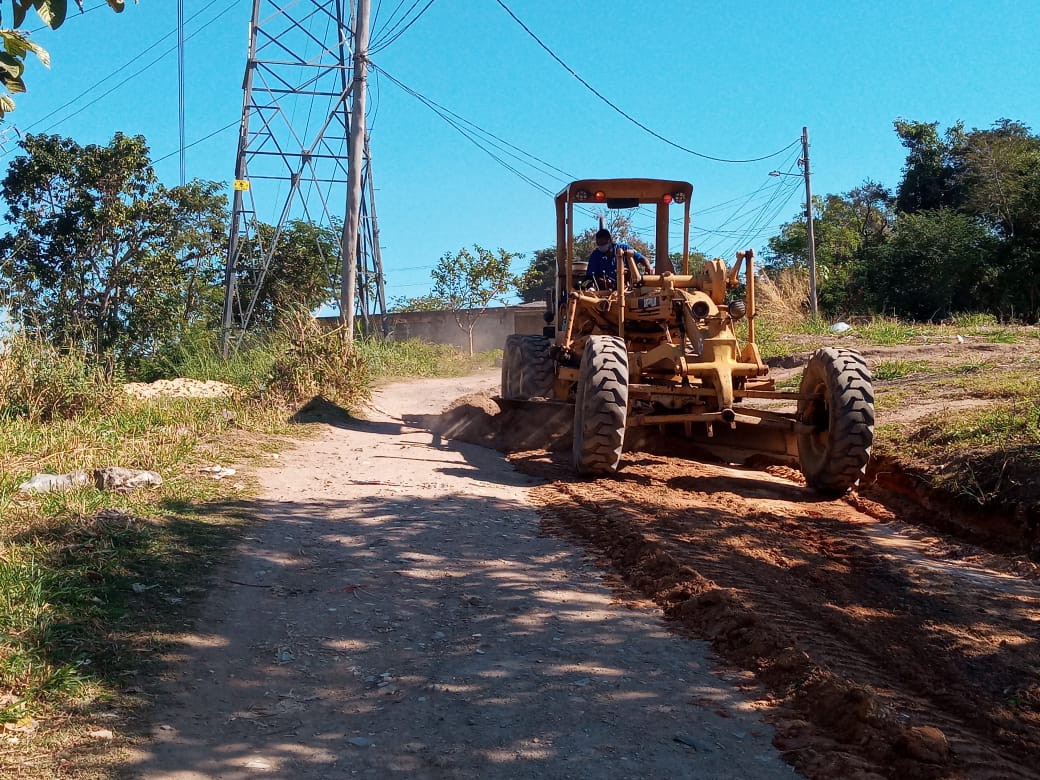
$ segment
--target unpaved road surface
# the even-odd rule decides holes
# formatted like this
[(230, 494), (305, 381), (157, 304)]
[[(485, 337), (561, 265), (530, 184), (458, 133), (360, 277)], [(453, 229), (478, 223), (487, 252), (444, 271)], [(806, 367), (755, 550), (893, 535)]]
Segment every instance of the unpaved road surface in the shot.
[(565, 455), (534, 451), (511, 456), (521, 471), (545, 481), (532, 491), (549, 527), (578, 540), (695, 636), (711, 638), (721, 657), (754, 674), (768, 688), (778, 745), (798, 769), (812, 777), (1040, 778), (1040, 592), (1033, 567), (924, 530), (918, 509), (873, 489), (841, 500), (821, 500), (805, 489), (796, 473), (783, 467), (764, 472), (640, 453), (626, 453), (621, 473), (610, 479), (575, 481)]
[[(379, 393), (371, 423), (331, 414), (321, 435), (282, 457), (279, 467), (260, 474), (266, 490), (255, 506), (256, 521), (234, 564), (217, 574), (194, 633), (183, 637), (172, 654), (154, 713), (153, 737), (120, 770), (127, 777), (172, 780), (207, 778), (493, 777), (498, 778), (784, 778), (796, 774), (773, 745), (774, 729), (764, 718), (767, 694), (751, 673), (731, 664), (721, 668), (707, 643), (676, 634), (651, 601), (640, 601), (571, 541), (545, 534), (528, 496), (534, 485), (542, 503), (553, 503), (553, 461), (526, 464), (546, 474), (520, 474), (497, 452), (473, 445), (449, 442), (398, 422), (403, 415), (435, 414), (462, 393), (495, 387), (498, 375), (395, 385)], [(638, 483), (582, 484), (581, 512), (616, 511), (616, 491)], [(577, 494), (560, 493), (566, 508), (578, 503)]]

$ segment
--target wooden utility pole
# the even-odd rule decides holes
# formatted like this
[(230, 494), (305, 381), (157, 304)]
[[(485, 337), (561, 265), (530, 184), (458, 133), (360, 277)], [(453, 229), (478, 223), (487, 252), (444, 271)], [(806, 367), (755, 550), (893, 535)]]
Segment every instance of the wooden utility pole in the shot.
[(808, 131), (807, 127), (803, 127), (802, 138), (802, 165), (805, 184), (809, 274), (811, 314), (814, 319), (818, 317), (817, 278), (811, 182)]
[(341, 252), (343, 260), (340, 312), (348, 341), (352, 341), (354, 334), (354, 316), (362, 189), (362, 171), (366, 131), (365, 126), (367, 58), (370, 6), (369, 0), (357, 0), (357, 12), (354, 36), (353, 75), (353, 89), (348, 154), (347, 213), (341, 240)]

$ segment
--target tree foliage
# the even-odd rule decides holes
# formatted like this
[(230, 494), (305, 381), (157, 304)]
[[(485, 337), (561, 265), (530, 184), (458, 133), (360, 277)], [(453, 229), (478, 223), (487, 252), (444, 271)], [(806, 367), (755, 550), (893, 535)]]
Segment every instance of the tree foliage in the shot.
[[(892, 197), (880, 184), (868, 181), (844, 194), (815, 197), (813, 204), (819, 303), (825, 311), (842, 310), (847, 300), (857, 295), (857, 265), (870, 249), (885, 242), (890, 235), (895, 216), (891, 206)], [(784, 224), (780, 234), (769, 240), (769, 248), (765, 256), (765, 272), (774, 275), (787, 268), (808, 268), (808, 234), (804, 219)]]
[(491, 305), (497, 303), (505, 304), (506, 293), (518, 283), (510, 270), (512, 261), (522, 256), (500, 249), (493, 251), (474, 245), (472, 253), (464, 247), (456, 253), (445, 253), (431, 273), (434, 282), (431, 294), (410, 298), (397, 298), (390, 307), (395, 311), (451, 311), (459, 328), (467, 334), (470, 354), (473, 354), (473, 335), (475, 327)]
[(113, 354), (125, 360), (148, 353), (161, 339), (205, 313), (205, 308), (192, 304), (191, 296), (212, 283), (223, 256), (227, 227), (225, 198), (218, 183), (197, 181), (170, 189), (157, 182), (143, 137), (117, 134), (108, 145), (80, 145), (70, 138), (30, 134), (21, 142), (25, 153), (15, 158), (0, 186), (11, 230), (0, 238), (0, 304), (7, 306), (15, 319), (55, 344), (75, 344), (98, 356)]
[[(335, 282), (341, 272), (338, 225), (321, 226), (302, 220), (292, 220), (285, 224), (278, 238), (268, 271), (259, 289), (252, 319), (253, 326), (262, 329), (276, 328), (284, 323), (284, 318), (299, 310), (312, 311), (335, 300), (338, 293)], [(258, 243), (242, 247), (242, 254), (254, 256), (250, 262), (255, 266), (259, 266), (259, 254), (262, 248), (270, 246), (275, 237), (275, 226), (261, 224), (258, 229)]]
[(523, 303), (529, 303), (544, 300), (546, 291), (555, 289), (555, 279), (557, 271), (557, 251), (556, 246), (536, 250), (530, 265), (523, 273), (516, 277), (516, 291)]
[[(941, 317), (957, 310), (981, 310), (1034, 320), (1040, 317), (1040, 138), (1019, 122), (1001, 118), (989, 128), (968, 130), (959, 122), (941, 133), (938, 124), (900, 119), (893, 125), (908, 154), (894, 197), (872, 182), (847, 193), (814, 199), (820, 303), (826, 313), (839, 314), (874, 308), (912, 317)], [(805, 267), (807, 255), (806, 230), (799, 215), (770, 240), (766, 268)]]
[[(10, 0), (10, 14), (4, 15), (5, 2), (0, 2), (0, 76), (0, 84), (7, 92), (0, 92), (0, 118), (16, 107), (12, 94), (26, 92), (23, 76), (26, 58), (30, 53), (35, 54), (42, 64), (49, 67), (50, 61), (47, 51), (36, 44), (24, 33), (18, 31), (25, 19), (30, 8), (34, 9), (41, 20), (52, 29), (57, 29), (64, 23), (68, 12), (68, 0)], [(119, 14), (124, 10), (126, 0), (106, 0), (107, 4)], [(76, 0), (77, 6), (83, 11), (83, 0)], [(10, 28), (5, 28), (4, 24), (11, 24)]]

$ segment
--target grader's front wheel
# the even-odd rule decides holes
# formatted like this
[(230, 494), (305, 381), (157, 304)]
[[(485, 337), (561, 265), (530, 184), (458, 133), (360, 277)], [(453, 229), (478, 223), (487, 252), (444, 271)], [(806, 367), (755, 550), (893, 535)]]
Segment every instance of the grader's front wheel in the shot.
[(573, 447), (573, 462), (580, 474), (608, 474), (617, 471), (623, 447), (628, 405), (628, 354), (624, 341), (616, 336), (589, 336), (582, 359), (576, 395)]
[(852, 350), (828, 348), (819, 350), (811, 357), (803, 373), (800, 393), (815, 395), (814, 399), (801, 399), (798, 405), (798, 415), (801, 422), (814, 426), (813, 432), (798, 435), (798, 447), (800, 466), (809, 486), (823, 493), (841, 494), (856, 485), (865, 472), (872, 444), (874, 423), (874, 397), (871, 375), (862, 356)]

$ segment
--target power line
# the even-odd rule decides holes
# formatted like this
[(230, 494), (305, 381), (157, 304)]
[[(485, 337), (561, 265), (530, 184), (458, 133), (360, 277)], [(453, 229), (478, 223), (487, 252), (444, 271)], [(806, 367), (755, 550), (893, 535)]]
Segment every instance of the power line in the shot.
[[(109, 95), (159, 62), (167, 56), (177, 50), (177, 43), (143, 67), (136, 71), (102, 94), (91, 103), (80, 108), (47, 127), (43, 132), (47, 132), (77, 115), (93, 104)], [(31, 129), (51, 116), (79, 100), (98, 86), (119, 73), (124, 69), (160, 44), (164, 40), (177, 32), (175, 28), (141, 52), (121, 67), (82, 92), (74, 98), (31, 125), (26, 129)], [(234, 8), (239, 0), (233, 0), (227, 6), (208, 21), (204, 23), (194, 31), (184, 37), (184, 41), (190, 40)]]
[(517, 24), (544, 50), (557, 62), (593, 94), (619, 114), (649, 134), (675, 148), (700, 158), (712, 161), (726, 163), (752, 163), (762, 161), (777, 156), (800, 142), (800, 137), (784, 147), (767, 155), (745, 159), (734, 159), (717, 157), (699, 152), (669, 139), (635, 118), (605, 96), (569, 66), (530, 29), (522, 20), (518, 18), (502, 0), (495, 0)]
[(382, 38), (376, 41), (369, 50), (369, 54), (378, 53), (394, 43), (412, 27), (426, 12), (433, 4), (435, 0), (429, 0), (423, 8), (401, 29), (394, 33), (394, 29), (404, 22), (408, 15), (422, 0), (416, 0), (395, 25), (384, 33)]
[[(456, 119), (457, 115), (453, 115), (420, 93), (408, 87), (371, 61), (370, 66), (400, 88), (417, 99), (478, 148), (487, 154), (499, 164), (544, 194), (551, 197), (555, 194), (550, 190), (510, 164), (488, 148), (475, 135), (474, 130), (500, 141), (528, 157), (550, 167), (548, 163), (513, 146), (466, 120)], [(498, 146), (499, 150), (538, 171), (536, 165)], [(463, 126), (462, 121), (471, 126), (473, 130)], [(552, 175), (540, 170), (543, 175)]]
[[(231, 128), (239, 125), (240, 119), (236, 120), (192, 142), (185, 145), (183, 149), (189, 149)], [(156, 159), (152, 161), (153, 165), (164, 161), (178, 154), (180, 150), (175, 151)]]
[[(108, 2), (101, 2), (87, 9), (81, 9), (79, 16), (82, 16), (107, 6)], [(52, 29), (47, 25), (42, 25), (29, 31), (29, 34), (34, 34), (42, 31)], [(74, 19), (78, 17), (70, 17)]]

